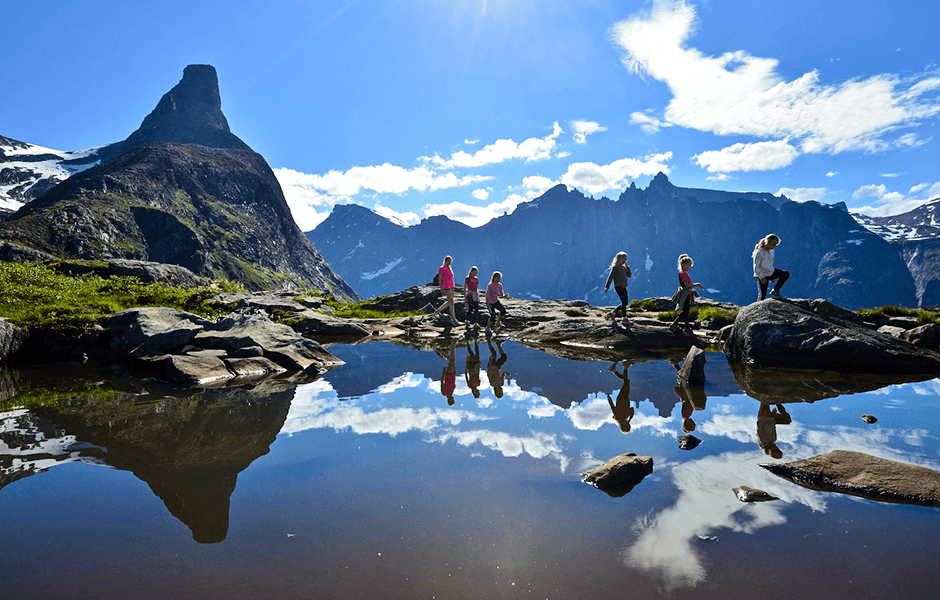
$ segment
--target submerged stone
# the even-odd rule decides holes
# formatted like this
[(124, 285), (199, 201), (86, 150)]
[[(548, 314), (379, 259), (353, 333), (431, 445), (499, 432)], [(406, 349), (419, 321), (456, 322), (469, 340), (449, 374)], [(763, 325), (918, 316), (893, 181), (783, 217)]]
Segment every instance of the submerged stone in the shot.
[(584, 473), (583, 481), (614, 497), (620, 497), (630, 492), (638, 483), (653, 471), (653, 457), (638, 456), (634, 453), (628, 453), (616, 457), (599, 466)]

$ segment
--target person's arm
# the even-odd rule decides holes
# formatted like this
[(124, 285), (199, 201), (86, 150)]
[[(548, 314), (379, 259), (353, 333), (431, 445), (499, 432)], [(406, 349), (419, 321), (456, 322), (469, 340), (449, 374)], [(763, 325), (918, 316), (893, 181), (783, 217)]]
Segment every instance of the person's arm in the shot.
[(614, 276), (614, 269), (612, 268), (606, 281), (605, 286), (605, 293), (608, 293), (609, 289), (609, 287)]

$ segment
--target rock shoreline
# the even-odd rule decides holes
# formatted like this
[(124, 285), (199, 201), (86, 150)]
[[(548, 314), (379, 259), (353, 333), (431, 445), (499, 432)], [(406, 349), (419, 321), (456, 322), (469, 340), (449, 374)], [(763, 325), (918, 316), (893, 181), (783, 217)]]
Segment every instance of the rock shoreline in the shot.
[[(722, 347), (732, 365), (758, 373), (763, 367), (831, 370), (837, 372), (882, 372), (929, 375), (940, 375), (940, 354), (935, 348), (930, 325), (917, 327), (915, 322), (894, 321), (900, 331), (891, 336), (862, 321), (855, 314), (822, 300), (766, 300), (741, 308), (733, 325), (722, 328), (704, 321), (691, 331), (673, 331), (652, 313), (633, 309), (629, 325), (605, 319), (610, 307), (594, 307), (583, 301), (503, 299), (509, 314), (497, 332), (487, 331), (485, 314), (475, 323), (456, 326), (432, 312), (440, 303), (439, 289), (426, 284), (366, 302), (361, 308), (385, 313), (420, 312), (419, 316), (378, 319), (337, 318), (323, 298), (299, 296), (293, 292), (222, 293), (214, 299), (229, 314), (216, 322), (170, 308), (137, 308), (113, 314), (105, 324), (75, 341), (43, 331), (30, 335), (0, 319), (0, 362), (21, 360), (31, 362), (91, 357), (107, 360), (126, 360), (150, 374), (183, 385), (203, 385), (232, 378), (263, 376), (286, 372), (322, 372), (341, 363), (323, 347), (331, 343), (389, 339), (422, 341), (494, 335), (567, 358), (617, 360), (626, 357), (684, 357), (690, 348)], [(644, 305), (663, 311), (672, 307), (668, 298), (644, 300)], [(739, 307), (702, 298), (697, 305), (735, 311)], [(456, 304), (458, 319), (464, 320), (463, 304)]]

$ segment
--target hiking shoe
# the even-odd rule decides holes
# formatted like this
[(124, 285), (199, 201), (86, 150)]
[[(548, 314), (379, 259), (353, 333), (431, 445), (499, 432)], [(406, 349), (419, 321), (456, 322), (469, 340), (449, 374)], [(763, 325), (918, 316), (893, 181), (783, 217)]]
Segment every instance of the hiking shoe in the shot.
[(632, 325), (633, 323), (633, 321), (628, 318), (624, 317), (622, 320), (622, 323)]
[(605, 320), (610, 319), (608, 320), (616, 321), (615, 313), (614, 312), (610, 312), (605, 315)]
[(778, 298), (782, 298), (780, 291), (776, 290), (772, 290), (770, 293), (770, 295), (775, 297)]
[(672, 331), (677, 331), (680, 329), (678, 325), (675, 323), (673, 323), (669, 325), (669, 329)]

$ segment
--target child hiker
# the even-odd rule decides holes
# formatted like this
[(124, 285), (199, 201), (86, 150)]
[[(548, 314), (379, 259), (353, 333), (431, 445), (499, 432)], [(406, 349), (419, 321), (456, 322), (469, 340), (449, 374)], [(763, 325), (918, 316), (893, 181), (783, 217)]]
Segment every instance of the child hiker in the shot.
[(479, 291), (478, 293), (479, 280), (477, 277), (478, 269), (476, 266), (472, 266), (465, 280), (466, 322), (468, 326), (477, 324), (479, 313)]
[(690, 276), (687, 271), (694, 265), (692, 258), (686, 254), (681, 254), (678, 259), (679, 275), (679, 288), (676, 293), (676, 310), (683, 310), (670, 325), (669, 328), (674, 331), (680, 328), (678, 324), (680, 320), (684, 321), (686, 330), (691, 330), (690, 315), (691, 306), (695, 295), (694, 287), (705, 288), (701, 283), (693, 283)]
[(499, 328), (502, 319), (506, 314), (506, 310), (500, 301), (501, 298), (509, 296), (503, 292), (501, 281), (502, 275), (499, 271), (494, 271), (490, 282), (487, 287), (486, 294), (486, 299), (490, 317), (487, 323), (487, 330)]
[(617, 307), (606, 316), (616, 323), (616, 314), (619, 310), (623, 319), (623, 323), (632, 324), (626, 313), (629, 300), (627, 291), (628, 279), (632, 276), (632, 272), (627, 263), (628, 254), (622, 251), (616, 254), (610, 266), (610, 273), (605, 284), (605, 293), (607, 293), (612, 282), (621, 302), (621, 306)]

